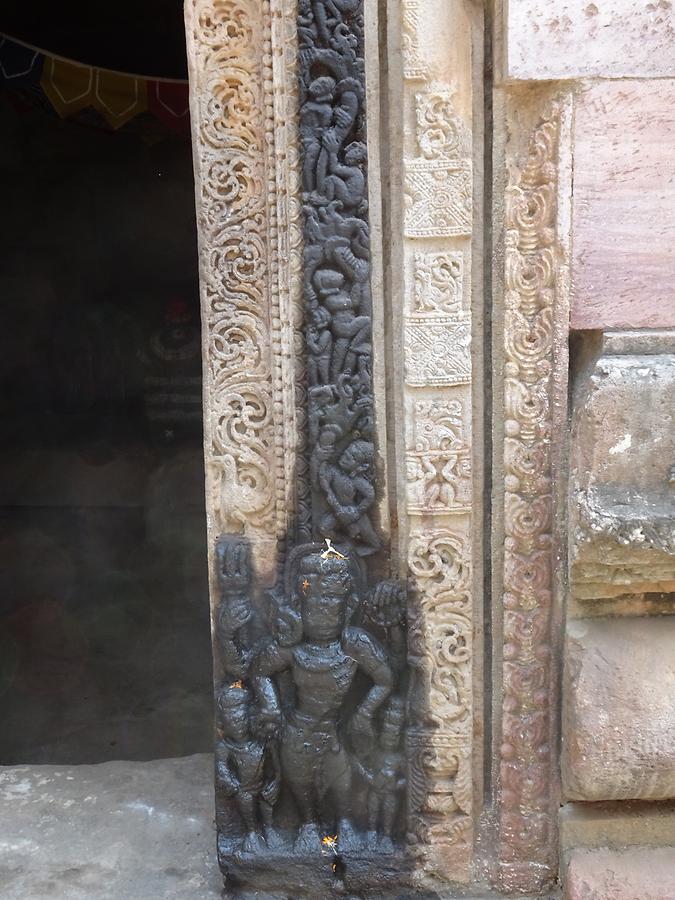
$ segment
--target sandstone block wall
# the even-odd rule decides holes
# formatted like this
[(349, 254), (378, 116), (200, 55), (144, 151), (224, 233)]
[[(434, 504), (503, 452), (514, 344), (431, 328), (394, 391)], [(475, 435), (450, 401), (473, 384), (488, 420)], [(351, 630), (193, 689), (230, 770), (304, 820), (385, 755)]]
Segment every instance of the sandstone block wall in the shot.
[(675, 795), (675, 654), (675, 616), (576, 619), (568, 624), (565, 658), (562, 771), (564, 796), (567, 800), (666, 799)]
[(572, 854), (565, 875), (565, 900), (671, 900), (675, 893), (675, 874), (671, 849), (660, 848), (618, 852), (605, 850), (587, 851), (577, 851)]
[(571, 324), (574, 329), (651, 328), (675, 325), (675, 154), (666, 150), (675, 144), (675, 81), (668, 79), (633, 79), (580, 84), (575, 109), (573, 138), (574, 154), (574, 179), (572, 205), (573, 250), (571, 280)]
[(610, 78), (637, 76), (650, 78), (675, 75), (675, 57), (672, 52), (675, 27), (675, 12), (669, 0), (617, 0), (613, 2), (577, 0), (562, 3), (558, 0), (509, 0), (505, 22), (506, 62), (506, 75), (509, 79), (527, 81), (577, 79), (598, 76)]
[[(632, 596), (631, 613), (639, 612), (645, 595), (675, 591), (675, 357), (675, 331), (615, 331), (603, 333), (598, 358), (579, 372), (573, 411), (570, 462), (570, 565), (573, 600), (580, 601)], [(586, 604), (580, 615), (592, 610), (592, 604)]]
[[(550, 690), (551, 736), (559, 720), (562, 755), (551, 774), (550, 793), (563, 801), (559, 833), (519, 841), (523, 857), (547, 840), (558, 843), (567, 898), (673, 897), (675, 853), (671, 848), (675, 816), (675, 706), (672, 701), (675, 672), (675, 345), (675, 215), (675, 14), (669, 1), (559, 2), (552, 0), (504, 0), (496, 9), (494, 118), (495, 162), (494, 378), (510, 378), (512, 357), (526, 352), (512, 340), (518, 296), (527, 296), (531, 321), (526, 348), (549, 344), (549, 356), (540, 355), (523, 377), (516, 415), (507, 406), (494, 432), (507, 448), (503, 465), (495, 452), (496, 496), (523, 482), (552, 490), (551, 507), (531, 499), (518, 520), (520, 532), (538, 536), (530, 560), (530, 609), (538, 608), (537, 638), (560, 663), (564, 672), (560, 699)], [(532, 180), (537, 172), (539, 192), (522, 219), (531, 225), (528, 266), (515, 266), (507, 223), (511, 184)], [(493, 596), (504, 598), (504, 659), (523, 647), (508, 634), (511, 534), (507, 501), (502, 520), (496, 506), (493, 567), (498, 572), (500, 536), (504, 542), (504, 575), (493, 578)], [(522, 431), (525, 408), (534, 442), (525, 462), (517, 457), (517, 479), (508, 452), (514, 421)], [(557, 149), (548, 155), (540, 138), (553, 113), (557, 124)], [(554, 367), (548, 393), (535, 390), (545, 364)], [(523, 890), (532, 884), (523, 868), (509, 882)], [(645, 843), (662, 848), (649, 860), (638, 848)], [(596, 852), (609, 844), (621, 862)], [(502, 805), (510, 803), (514, 787), (509, 783)], [(527, 145), (538, 150), (528, 163)]]

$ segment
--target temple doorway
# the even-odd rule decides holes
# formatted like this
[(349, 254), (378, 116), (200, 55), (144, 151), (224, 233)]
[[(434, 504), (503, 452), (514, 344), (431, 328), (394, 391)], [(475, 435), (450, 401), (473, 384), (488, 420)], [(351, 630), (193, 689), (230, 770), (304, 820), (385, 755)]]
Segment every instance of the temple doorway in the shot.
[[(0, 764), (37, 763), (71, 764), (181, 756), (211, 750), (211, 677), (202, 450), (201, 351), (193, 178), (184, 61), (145, 53), (145, 72), (137, 68), (140, 35), (116, 43), (116, 32), (87, 45), (88, 20), (57, 25), (31, 11), (37, 34), (22, 26), (19, 4), (11, 4), (14, 31), (0, 40), (0, 156), (3, 327), (1, 335), (0, 568)], [(183, 37), (181, 6), (147, 19), (163, 28), (173, 15), (177, 34)]]

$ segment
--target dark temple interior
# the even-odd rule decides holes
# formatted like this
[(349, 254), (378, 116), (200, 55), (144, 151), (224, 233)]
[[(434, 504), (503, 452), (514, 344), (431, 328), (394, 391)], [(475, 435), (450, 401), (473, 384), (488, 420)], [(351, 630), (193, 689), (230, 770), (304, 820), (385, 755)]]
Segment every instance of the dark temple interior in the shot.
[[(2, 440), (0, 458), (0, 763), (79, 763), (178, 756), (211, 750), (211, 677), (202, 450), (201, 349), (193, 174), (189, 128), (174, 128), (145, 111), (115, 129), (93, 108), (62, 118), (35, 84), (16, 87), (5, 80), (0, 90), (0, 189), (3, 199), (1, 289), (4, 316), (0, 351)], [(182, 3), (20, 4), (11, 0), (0, 13), (0, 34), (49, 54), (91, 66), (153, 78), (186, 79)]]

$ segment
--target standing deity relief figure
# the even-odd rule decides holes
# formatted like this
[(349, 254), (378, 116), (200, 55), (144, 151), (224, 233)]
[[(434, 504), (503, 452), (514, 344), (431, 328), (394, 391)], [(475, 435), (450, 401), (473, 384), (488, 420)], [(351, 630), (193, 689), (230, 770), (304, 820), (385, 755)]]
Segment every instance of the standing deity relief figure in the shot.
[[(321, 852), (323, 834), (336, 834), (340, 852), (347, 853), (380, 846), (380, 852), (389, 851), (399, 809), (403, 774), (400, 739), (404, 716), (404, 696), (391, 693), (405, 686), (399, 684), (400, 660), (391, 661), (379, 640), (359, 622), (370, 619), (365, 606), (373, 599), (372, 621), (377, 623), (401, 587), (378, 587), (365, 598), (363, 565), (352, 548), (327, 542), (302, 545), (289, 552), (282, 591), (277, 591), (267, 619), (272, 624), (267, 636), (250, 640), (257, 611), (243, 600), (244, 579), (251, 577), (246, 548), (233, 537), (220, 542), (218, 554), (223, 586), (222, 606), (218, 616), (225, 680), (217, 695), (218, 735), (216, 766), (220, 795), (238, 809), (239, 854), (277, 853), (282, 846), (302, 855)], [(275, 808), (283, 791), (294, 815), (285, 815), (283, 828), (274, 827)], [(360, 786), (368, 791), (367, 812), (354, 806)]]

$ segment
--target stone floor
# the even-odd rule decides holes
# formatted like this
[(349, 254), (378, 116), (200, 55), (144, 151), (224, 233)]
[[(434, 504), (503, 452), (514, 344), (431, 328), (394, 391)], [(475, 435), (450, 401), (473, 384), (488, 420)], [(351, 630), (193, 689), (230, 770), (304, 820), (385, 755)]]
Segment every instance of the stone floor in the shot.
[[(0, 900), (233, 900), (233, 895), (224, 891), (216, 860), (213, 797), (213, 758), (209, 753), (185, 757), (144, 762), (115, 761), (94, 765), (60, 766), (50, 765), (0, 766)], [(285, 888), (285, 872), (279, 871), (279, 892), (261, 894), (258, 890), (237, 896), (238, 900), (299, 900)], [(474, 900), (494, 900), (495, 894), (478, 889), (434, 893), (435, 900), (470, 897)], [(312, 900), (359, 900), (348, 893), (330, 891), (330, 896), (312, 896)], [(394, 890), (378, 900), (412, 900), (410, 890)]]
[(222, 884), (215, 859), (211, 755), (201, 754), (188, 757), (147, 762), (108, 762), (97, 765), (0, 767), (0, 897), (4, 900), (188, 900), (216, 900), (222, 896)]

